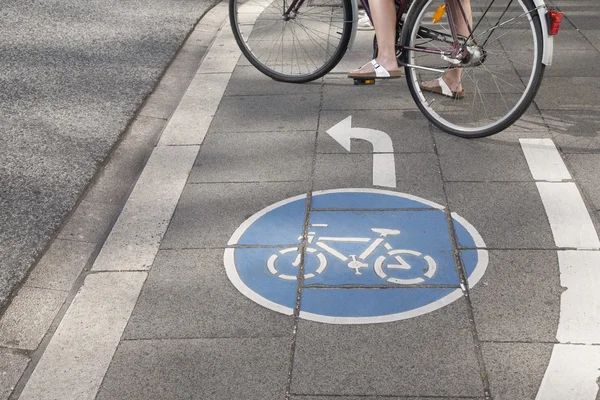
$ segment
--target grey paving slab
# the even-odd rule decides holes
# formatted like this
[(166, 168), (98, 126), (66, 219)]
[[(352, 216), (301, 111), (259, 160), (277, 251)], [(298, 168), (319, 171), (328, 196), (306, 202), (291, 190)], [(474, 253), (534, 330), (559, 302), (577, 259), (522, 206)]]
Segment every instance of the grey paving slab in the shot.
[(600, 187), (598, 184), (600, 180), (600, 154), (566, 154), (566, 160), (573, 174), (573, 176), (585, 196), (594, 210), (600, 210)]
[(293, 318), (261, 307), (238, 292), (228, 279), (225, 272), (222, 249), (210, 250), (167, 250), (159, 252), (124, 334), (125, 339), (245, 337), (288, 337), (293, 328)]
[(596, 111), (573, 111), (547, 110), (542, 112), (546, 123), (549, 127), (552, 134), (552, 138), (557, 146), (565, 153), (578, 153), (595, 152), (600, 151), (600, 114)]
[(269, 132), (233, 133), (221, 132), (209, 134), (205, 140), (191, 174), (189, 181), (195, 183), (201, 182), (292, 181), (310, 180), (316, 136), (314, 131), (288, 131), (284, 132)]
[(76, 280), (88, 263), (95, 250), (95, 244), (80, 242), (76, 242), (65, 240), (55, 240), (44, 255), (40, 261), (32, 271), (25, 284), (26, 286), (33, 287), (57, 290), (61, 290), (67, 292), (71, 290)]
[(323, 90), (323, 110), (353, 110), (357, 109), (364, 110), (415, 110), (417, 109), (408, 90), (408, 88), (404, 79), (396, 79), (384, 81), (380, 81), (373, 85), (354, 85), (352, 79), (347, 79), (331, 78), (325, 77), (325, 84)]
[(118, 348), (96, 399), (101, 400), (194, 399), (269, 400), (282, 400), (285, 396), (289, 364), (290, 338), (261, 338), (259, 339), (232, 339), (156, 340), (124, 341)]
[(520, 249), (529, 248), (554, 248), (554, 243), (545, 211), (535, 184), (522, 182), (506, 182), (474, 183), (448, 182), (446, 186), (451, 211), (456, 212), (470, 222), (479, 232), (488, 248)]
[(493, 250), (489, 252), (490, 261), (482, 280), (471, 291), (471, 297), (479, 339), (483, 341), (520, 342), (555, 342), (558, 324), (561, 292), (558, 263), (556, 251), (537, 251)]
[(600, 53), (595, 50), (572, 50), (567, 47), (554, 51), (552, 65), (544, 70), (544, 78), (553, 77), (598, 77), (600, 74), (600, 69), (596, 67), (600, 61)]
[(483, 387), (477, 363), (464, 300), (460, 299), (452, 304), (420, 317), (392, 323), (364, 325), (326, 325), (300, 320), (297, 335), (291, 389), (295, 394), (364, 395), (451, 397), (456, 396), (482, 396)]
[[(559, 34), (554, 37), (554, 55), (564, 50), (597, 50), (594, 41), (594, 34), (598, 33), (600, 38), (600, 31), (596, 30), (566, 30), (560, 29)], [(553, 65), (548, 68), (552, 69)]]
[(600, 104), (598, 101), (598, 93), (600, 89), (600, 81), (596, 79), (591, 79), (588, 77), (555, 77), (549, 76), (544, 78), (543, 84), (540, 88), (535, 99), (535, 103), (542, 111), (547, 110), (571, 110), (575, 111), (584, 110), (600, 110)]
[(27, 287), (23, 287), (14, 299), (0, 321), (0, 346), (30, 350), (35, 350), (38, 346), (65, 300), (67, 292), (45, 289)]
[(547, 367), (552, 350), (552, 344), (506, 343), (482, 343), (482, 350), (490, 384), (492, 397), (495, 400), (512, 400), (516, 399), (529, 400), (534, 400)]
[(435, 139), (439, 154), (440, 163), (443, 176), (446, 181), (531, 181), (531, 175), (520, 145), (517, 140), (511, 141), (489, 140), (466, 140), (446, 134), (442, 134), (435, 132)]
[[(161, 249), (176, 248), (191, 248), (224, 247), (235, 230), (248, 218), (255, 213), (276, 202), (298, 195), (307, 193), (310, 187), (309, 183), (290, 182), (292, 183), (256, 183), (210, 184), (195, 184), (187, 185), (182, 194), (169, 228), (161, 244)], [(289, 222), (277, 221), (284, 229), (298, 229), (298, 236), (301, 235), (303, 222), (290, 218)], [(277, 238), (272, 236), (271, 241), (277, 242)]]
[[(337, 396), (333, 397), (336, 400), (378, 400), (382, 399), (389, 400), (468, 400), (483, 400), (483, 397), (479, 398), (471, 397), (424, 397), (420, 396), (416, 397), (411, 396), (407, 397), (401, 397), (387, 396), (383, 397), (373, 396)], [(331, 400), (332, 396), (311, 396), (301, 395), (295, 396), (293, 395), (289, 398), (292, 400)]]
[[(394, 151), (398, 153), (419, 152), (434, 152), (433, 142), (430, 132), (430, 124), (418, 110), (347, 110), (349, 111), (321, 111), (319, 122), (319, 132), (317, 152), (324, 153), (347, 153), (347, 151), (326, 132), (348, 116), (352, 116), (352, 128), (367, 128), (382, 131), (388, 134), (392, 140)], [(350, 153), (371, 153), (373, 149), (372, 145), (365, 141), (357, 140), (352, 142)]]
[(45, 349), (19, 397), (22, 400), (36, 400), (41, 398), (58, 399), (94, 399), (118, 344), (147, 274), (143, 272), (118, 272), (88, 275), (73, 300)]
[(63, 226), (59, 233), (58, 238), (67, 240), (92, 243), (97, 243), (104, 239), (120, 213), (122, 206), (118, 204), (94, 203), (84, 200), (79, 204), (75, 213), (71, 215), (68, 222)]
[(590, 30), (586, 29), (581, 31), (584, 37), (589, 40), (590, 44), (597, 50), (600, 51), (600, 30), (596, 29), (592, 29)]
[[(317, 154), (314, 175), (314, 190), (350, 187), (363, 188), (373, 188), (372, 165), (374, 157), (370, 154)], [(424, 198), (441, 204), (445, 203), (442, 183), (435, 154), (431, 153), (410, 153), (395, 156), (396, 178), (397, 183), (395, 190)]]
[(247, 66), (239, 65), (234, 71), (231, 77), (230, 83), (225, 92), (225, 96), (238, 95), (271, 95), (284, 94), (288, 95), (293, 94), (316, 93), (320, 93), (322, 84), (322, 79), (307, 83), (301, 84), (288, 83), (276, 81), (261, 72), (252, 65)]
[(8, 399), (14, 388), (28, 364), (29, 362), (29, 357), (23, 354), (10, 349), (0, 348), (0, 399)]
[(214, 132), (241, 132), (317, 130), (317, 120), (316, 116), (320, 105), (320, 94), (307, 94), (305, 95), (249, 96), (230, 96), (224, 97), (209, 129), (209, 133)]

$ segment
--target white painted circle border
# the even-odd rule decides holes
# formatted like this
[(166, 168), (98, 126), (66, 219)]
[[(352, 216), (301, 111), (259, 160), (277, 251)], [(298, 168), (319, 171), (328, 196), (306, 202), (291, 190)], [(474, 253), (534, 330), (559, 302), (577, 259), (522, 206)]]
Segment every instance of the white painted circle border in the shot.
[[(391, 322), (416, 317), (434, 311), (459, 299), (463, 295), (462, 289), (458, 288), (445, 296), (424, 306), (408, 311), (380, 316), (364, 317), (334, 317), (300, 311), (299, 317), (306, 320), (332, 324), (362, 324)], [(224, 263), (227, 276), (236, 288), (245, 296), (262, 306), (286, 315), (293, 315), (294, 309), (279, 304), (267, 299), (250, 289), (241, 279), (236, 269), (234, 256), (235, 248), (225, 248), (224, 257)], [(478, 262), (468, 279), (469, 287), (473, 287), (480, 280), (488, 266), (489, 258), (483, 239), (476, 229), (467, 220), (455, 213), (451, 213), (452, 218), (466, 229), (472, 237), (477, 248)], [(390, 195), (420, 202), (436, 209), (443, 210), (444, 206), (422, 198), (408, 194), (386, 190), (361, 188), (347, 188), (317, 191), (313, 192), (313, 196), (332, 193), (339, 193), (358, 192)], [(308, 197), (305, 193), (275, 203), (257, 212), (241, 224), (229, 240), (228, 245), (236, 245), (243, 234), (255, 221), (270, 211), (297, 200)]]

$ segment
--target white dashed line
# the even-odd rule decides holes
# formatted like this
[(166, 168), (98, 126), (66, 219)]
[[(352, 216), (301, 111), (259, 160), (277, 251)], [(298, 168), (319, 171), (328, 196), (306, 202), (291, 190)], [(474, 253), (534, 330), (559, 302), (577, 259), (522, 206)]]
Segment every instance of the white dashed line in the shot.
[(595, 400), (598, 390), (597, 380), (600, 375), (600, 347), (591, 344), (600, 344), (600, 296), (597, 288), (600, 281), (600, 252), (583, 249), (600, 249), (600, 243), (594, 226), (579, 191), (573, 182), (555, 182), (572, 179), (551, 139), (520, 139), (522, 148), (536, 183), (550, 223), (556, 246), (578, 249), (558, 251), (558, 258), (561, 284), (565, 289), (561, 296), (560, 318), (557, 333), (558, 344), (553, 347), (552, 355), (535, 400), (563, 400), (567, 399), (588, 400)]

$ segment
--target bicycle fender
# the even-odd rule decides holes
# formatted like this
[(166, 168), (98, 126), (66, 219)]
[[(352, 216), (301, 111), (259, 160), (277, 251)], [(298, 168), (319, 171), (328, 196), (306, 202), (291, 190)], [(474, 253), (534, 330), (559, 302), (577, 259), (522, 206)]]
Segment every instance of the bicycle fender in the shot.
[(549, 66), (552, 64), (553, 52), (553, 42), (554, 36), (549, 35), (548, 28), (548, 24), (547, 15), (548, 9), (545, 4), (544, 0), (533, 0), (535, 6), (536, 6), (540, 19), (542, 29), (543, 39), (543, 44), (542, 63), (547, 66)]
[(347, 50), (351, 50), (352, 47), (354, 42), (357, 30), (358, 18), (358, 0), (351, 0), (352, 10), (352, 31), (350, 39), (347, 48)]

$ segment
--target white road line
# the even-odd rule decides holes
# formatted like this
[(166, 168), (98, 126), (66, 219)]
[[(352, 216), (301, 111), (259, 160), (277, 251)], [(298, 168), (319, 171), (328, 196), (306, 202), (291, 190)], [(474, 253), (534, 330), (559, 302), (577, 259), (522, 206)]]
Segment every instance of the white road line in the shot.
[(522, 139), (521, 144), (537, 186), (548, 217), (557, 247), (570, 247), (578, 250), (558, 251), (558, 257), (561, 285), (566, 289), (561, 296), (560, 318), (557, 333), (558, 344), (553, 347), (552, 355), (535, 400), (563, 400), (567, 399), (588, 400), (595, 400), (598, 390), (597, 380), (600, 375), (600, 347), (589, 344), (600, 344), (600, 295), (597, 289), (600, 278), (600, 252), (582, 249), (600, 249), (600, 242), (584, 202), (574, 182), (556, 182), (557, 180), (570, 179), (570, 175), (557, 150), (551, 140)]
[[(150, 268), (158, 251), (162, 239), (174, 212), (208, 127), (220, 102), (240, 53), (232, 37), (230, 27), (224, 27), (219, 33), (194, 78), (192, 87), (187, 91), (164, 132), (165, 136), (154, 150), (123, 210), (92, 268), (96, 272), (87, 276), (81, 289), (75, 297), (22, 392), (20, 399), (94, 400), (112, 359)], [(222, 20), (226, 19), (227, 8), (215, 7), (214, 15)], [(192, 117), (200, 122), (195, 129)]]
[(537, 186), (543, 202), (551, 227), (555, 243), (559, 247), (564, 247), (578, 249), (600, 249), (600, 242), (594, 226), (583, 200), (576, 185), (571, 182), (537, 182)]
[(116, 273), (89, 274), (70, 306), (20, 397), (21, 400), (58, 399), (94, 399), (103, 377), (112, 358), (147, 275), (147, 272), (138, 272)]
[(599, 374), (598, 369), (600, 365), (600, 347), (596, 346), (574, 345), (557, 344), (553, 348), (551, 359), (539, 389), (536, 400), (595, 400), (598, 390), (598, 384), (595, 382)]
[(567, 289), (561, 296), (561, 312), (557, 335), (557, 339), (561, 343), (600, 344), (600, 297), (597, 292), (600, 287), (600, 251), (558, 251), (561, 285)]
[(551, 139), (520, 139), (522, 149), (535, 181), (553, 181), (570, 180), (571, 176), (566, 167), (559, 153)]

